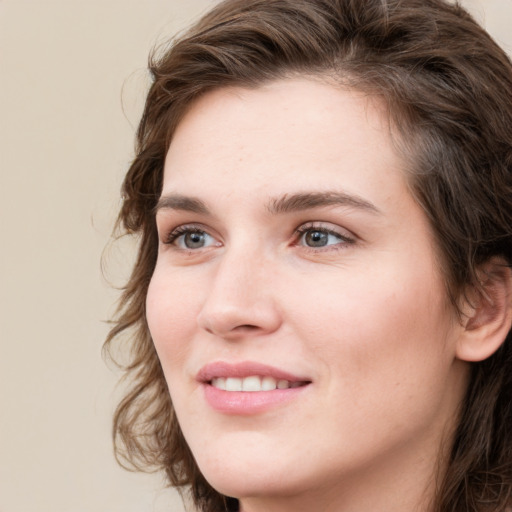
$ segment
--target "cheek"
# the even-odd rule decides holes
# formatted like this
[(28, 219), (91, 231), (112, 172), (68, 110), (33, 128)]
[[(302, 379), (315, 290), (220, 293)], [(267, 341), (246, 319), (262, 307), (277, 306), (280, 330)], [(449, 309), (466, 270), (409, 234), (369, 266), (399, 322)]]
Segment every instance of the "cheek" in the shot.
[(150, 283), (146, 301), (146, 313), (148, 325), (156, 349), (163, 366), (165, 373), (169, 367), (175, 368), (180, 365), (185, 359), (190, 340), (196, 327), (196, 320), (198, 311), (196, 293), (192, 292), (196, 287), (185, 286), (168, 272), (161, 272), (157, 267)]
[(368, 269), (364, 272), (344, 273), (342, 279), (333, 276), (318, 283), (314, 294), (299, 287), (289, 299), (295, 301), (289, 305), (295, 309), (293, 317), (299, 321), (305, 337), (309, 340), (309, 349), (322, 359), (329, 372), (338, 374), (351, 388), (365, 386), (378, 381), (380, 386), (388, 379), (391, 386), (405, 384), (407, 380), (429, 379), (436, 371), (447, 371), (454, 355), (448, 340), (452, 338), (454, 314), (448, 304), (442, 281), (428, 264), (408, 270), (404, 264), (399, 270), (394, 266), (382, 264), (376, 270)]
[(329, 431), (362, 446), (372, 446), (386, 438), (391, 444), (418, 434), (418, 430), (434, 423), (440, 412), (446, 410), (447, 389), (456, 389), (450, 384), (453, 353), (447, 340), (452, 336), (451, 317), (447, 312), (443, 293), (423, 287), (421, 295), (411, 282), (399, 284), (395, 282), (366, 274), (374, 284), (362, 287), (349, 277), (333, 285), (323, 299), (311, 297), (302, 316), (303, 338), (309, 340), (307, 357), (321, 363), (322, 396), (335, 412), (329, 418)]

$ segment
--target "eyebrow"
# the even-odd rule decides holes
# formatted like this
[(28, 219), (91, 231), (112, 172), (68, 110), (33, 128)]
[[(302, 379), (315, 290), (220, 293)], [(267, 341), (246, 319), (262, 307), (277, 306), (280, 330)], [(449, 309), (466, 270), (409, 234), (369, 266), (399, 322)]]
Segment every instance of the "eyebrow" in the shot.
[(328, 192), (314, 192), (300, 193), (289, 195), (284, 195), (283, 197), (272, 199), (268, 204), (267, 209), (274, 214), (294, 212), (328, 206), (345, 206), (354, 208), (376, 214), (381, 214), (380, 210), (372, 203), (355, 195), (338, 192), (326, 191)]
[(171, 194), (160, 197), (154, 209), (155, 215), (159, 210), (166, 209), (170, 209), (179, 210), (208, 215), (210, 213), (204, 202), (197, 198), (176, 194)]
[[(274, 215), (318, 208), (328, 206), (345, 206), (377, 214), (381, 213), (379, 209), (372, 203), (355, 195), (338, 192), (326, 191), (328, 192), (309, 192), (297, 193), (271, 199), (267, 205), (267, 210)], [(161, 209), (179, 210), (206, 215), (210, 215), (210, 212), (205, 203), (201, 200), (195, 197), (186, 196), (179, 194), (170, 194), (161, 197), (154, 209), (155, 214)]]

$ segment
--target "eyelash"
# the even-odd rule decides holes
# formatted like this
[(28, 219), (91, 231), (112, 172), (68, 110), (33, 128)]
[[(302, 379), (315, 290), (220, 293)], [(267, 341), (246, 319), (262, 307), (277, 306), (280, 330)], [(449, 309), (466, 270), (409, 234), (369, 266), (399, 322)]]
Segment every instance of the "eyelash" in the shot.
[[(355, 239), (347, 236), (334, 229), (330, 229), (317, 223), (308, 223), (302, 225), (294, 231), (294, 236), (295, 240), (293, 245), (302, 247), (303, 249), (314, 252), (318, 252), (344, 249), (346, 245), (355, 244)], [(197, 252), (200, 248), (193, 249), (191, 248), (181, 248), (177, 246), (176, 242), (181, 236), (194, 233), (201, 234), (205, 234), (211, 237), (207, 230), (197, 225), (181, 225), (174, 229), (164, 237), (164, 244), (176, 246), (176, 250), (188, 252)], [(341, 242), (325, 246), (313, 247), (299, 244), (301, 239), (309, 232), (317, 232), (337, 237)]]
[(191, 234), (195, 233), (200, 234), (204, 234), (202, 233), (209, 234), (206, 230), (201, 227), (197, 225), (181, 225), (174, 229), (167, 235), (166, 234), (164, 244), (168, 245), (172, 245), (176, 242), (179, 237), (187, 234)]
[(347, 245), (355, 244), (355, 239), (346, 235), (335, 229), (324, 227), (326, 226), (316, 223), (308, 223), (302, 225), (298, 228), (295, 231), (296, 240), (295, 245), (299, 245), (300, 240), (309, 232), (319, 232), (328, 235), (332, 235), (339, 239), (339, 243), (329, 245), (315, 248), (310, 246), (302, 245), (302, 248), (310, 251), (317, 252), (324, 251), (341, 250), (345, 249)]

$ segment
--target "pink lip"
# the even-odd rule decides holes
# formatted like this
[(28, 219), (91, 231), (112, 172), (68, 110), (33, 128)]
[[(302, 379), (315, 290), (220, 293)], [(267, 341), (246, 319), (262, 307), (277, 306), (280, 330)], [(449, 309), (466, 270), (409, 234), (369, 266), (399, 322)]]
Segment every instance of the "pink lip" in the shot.
[[(214, 409), (225, 414), (245, 416), (259, 414), (280, 406), (298, 397), (308, 388), (311, 380), (307, 378), (296, 376), (280, 369), (259, 363), (251, 362), (244, 362), (236, 364), (231, 364), (224, 362), (214, 362), (205, 366), (198, 372), (197, 379), (203, 386), (206, 402)], [(233, 377), (242, 378), (255, 375), (260, 376), (270, 376), (277, 380), (287, 380), (291, 382), (306, 382), (306, 385), (294, 388), (282, 389), (276, 389), (271, 391), (251, 392), (238, 392), (226, 391), (213, 387), (210, 383), (213, 378), (220, 377)]]

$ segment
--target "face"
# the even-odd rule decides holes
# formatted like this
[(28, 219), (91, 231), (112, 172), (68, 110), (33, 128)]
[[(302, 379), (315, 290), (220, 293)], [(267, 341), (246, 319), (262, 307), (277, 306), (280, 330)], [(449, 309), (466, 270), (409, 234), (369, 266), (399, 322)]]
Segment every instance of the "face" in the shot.
[(394, 150), (385, 113), (377, 100), (317, 80), (282, 80), (254, 89), (228, 88), (209, 93), (195, 103), (178, 126), (166, 159), (163, 190), (157, 213), (160, 252), (147, 296), (147, 319), (183, 433), (203, 474), (220, 493), (241, 498), (245, 510), (282, 510), (269, 505), (298, 497), (304, 505), (309, 498), (351, 502), (366, 493), (364, 503), (369, 504), (368, 487), (397, 495), (398, 483), (404, 487), (401, 500), (432, 475), (441, 442), (454, 421), (454, 412), (465, 388), (465, 368), (455, 359), (455, 347), (461, 329), (446, 293), (427, 219), (411, 195), (405, 177), (404, 162)]

